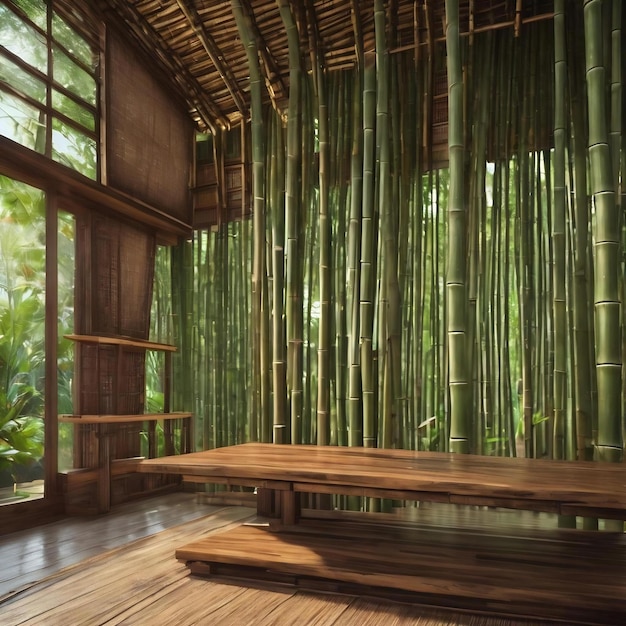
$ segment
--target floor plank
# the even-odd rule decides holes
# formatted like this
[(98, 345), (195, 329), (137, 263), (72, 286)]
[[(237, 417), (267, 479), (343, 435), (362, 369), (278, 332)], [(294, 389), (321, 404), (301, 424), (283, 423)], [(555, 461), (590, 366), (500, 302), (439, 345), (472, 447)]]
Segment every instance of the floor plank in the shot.
[(180, 624), (179, 619), (197, 619), (196, 624), (209, 611), (214, 611), (232, 602), (250, 590), (245, 587), (218, 584), (214, 587), (208, 588), (197, 584), (199, 581), (186, 577), (180, 587), (169, 588), (165, 594), (160, 596), (150, 596), (120, 615), (121, 620), (113, 619), (108, 622), (101, 622), (110, 626), (152, 626), (155, 622), (155, 609), (158, 609), (159, 621), (164, 624)]
[(205, 516), (188, 523), (94, 556), (77, 564), (70, 566), (7, 598), (0, 606), (0, 612), (6, 623), (18, 625), (53, 624), (77, 626), (83, 625), (103, 624), (114, 619), (142, 598), (152, 598), (160, 589), (170, 587), (187, 578), (187, 571), (173, 559), (174, 544), (181, 539), (200, 536), (209, 531), (227, 530), (254, 516), (254, 511), (241, 507), (229, 507), (216, 510), (209, 516)]
[(255, 626), (271, 626), (288, 623), (298, 616), (298, 623), (304, 626), (331, 626), (335, 624), (342, 624), (346, 610), (358, 600), (350, 596), (326, 594), (316, 594), (300, 592), (295, 596), (291, 596), (278, 606), (269, 614), (255, 622)]
[(171, 493), (157, 498), (137, 500), (117, 507), (109, 514), (95, 517), (71, 517), (60, 521), (0, 537), (0, 561), (3, 565), (0, 569), (0, 599), (61, 569), (135, 540), (154, 534), (171, 527), (206, 515), (221, 508), (198, 503), (193, 493)]

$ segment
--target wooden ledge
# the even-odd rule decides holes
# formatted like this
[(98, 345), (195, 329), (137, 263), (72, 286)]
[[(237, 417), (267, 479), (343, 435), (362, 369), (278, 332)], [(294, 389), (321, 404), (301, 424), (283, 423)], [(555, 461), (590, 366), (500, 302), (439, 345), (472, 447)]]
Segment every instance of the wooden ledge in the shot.
[(86, 424), (109, 424), (133, 422), (154, 421), (163, 420), (184, 419), (192, 417), (192, 413), (188, 412), (173, 412), (169, 413), (134, 414), (124, 415), (95, 415), (91, 414), (83, 415), (70, 415), (64, 414), (58, 416), (58, 420), (63, 423)]
[(107, 345), (116, 345), (128, 347), (132, 347), (149, 350), (172, 352), (177, 350), (176, 346), (168, 344), (159, 343), (129, 338), (88, 335), (66, 334), (64, 338), (77, 342)]

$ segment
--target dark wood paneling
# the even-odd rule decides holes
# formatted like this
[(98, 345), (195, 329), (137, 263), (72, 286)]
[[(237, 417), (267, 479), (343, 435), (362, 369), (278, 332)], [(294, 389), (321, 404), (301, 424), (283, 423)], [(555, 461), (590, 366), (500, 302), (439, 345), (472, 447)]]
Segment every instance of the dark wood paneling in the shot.
[(107, 184), (145, 202), (186, 223), (191, 223), (192, 201), (189, 190), (193, 159), (193, 125), (186, 112), (162, 86), (153, 73), (154, 67), (148, 67), (140, 56), (115, 29), (110, 29), (107, 38), (107, 95)]

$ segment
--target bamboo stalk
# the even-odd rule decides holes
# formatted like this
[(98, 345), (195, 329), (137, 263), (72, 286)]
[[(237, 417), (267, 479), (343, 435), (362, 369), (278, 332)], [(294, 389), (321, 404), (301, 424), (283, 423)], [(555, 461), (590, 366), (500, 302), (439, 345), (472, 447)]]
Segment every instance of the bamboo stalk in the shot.
[(348, 308), (346, 277), (347, 269), (347, 220), (349, 212), (348, 199), (349, 188), (348, 184), (349, 176), (346, 165), (348, 161), (345, 155), (350, 143), (350, 125), (346, 119), (346, 112), (351, 110), (351, 91), (348, 86), (348, 73), (342, 72), (339, 76), (339, 83), (336, 87), (336, 103), (334, 119), (336, 132), (331, 132), (331, 137), (337, 138), (334, 160), (335, 167), (331, 168), (331, 172), (336, 172), (336, 177), (333, 185), (334, 189), (336, 223), (333, 238), (334, 257), (335, 355), (335, 383), (336, 441), (331, 431), (331, 444), (348, 445), (348, 415), (347, 410), (348, 370), (348, 336), (347, 321)]
[(376, 104), (376, 67), (371, 63), (365, 67), (363, 87), (363, 198), (361, 218), (361, 240), (359, 306), (361, 389), (363, 408), (363, 446), (368, 447), (376, 447), (377, 435), (375, 385), (375, 368), (373, 344), (374, 314), (374, 302), (376, 275), (376, 241), (375, 232), (377, 224), (374, 202), (375, 186), (375, 126)]
[[(264, 286), (265, 268), (265, 173), (264, 162), (265, 144), (263, 132), (262, 83), (257, 45), (247, 16), (240, 0), (231, 0), (231, 8), (235, 17), (240, 38), (245, 49), (250, 75), (250, 87), (251, 101), (250, 105), (252, 141), (252, 177), (253, 199), (254, 241), (252, 284), (253, 351), (255, 356), (254, 380), (255, 398), (254, 410), (260, 415), (260, 432), (266, 433), (271, 422), (269, 401), (270, 395), (268, 329), (269, 322), (267, 305), (267, 290)], [(281, 424), (274, 428), (274, 439), (281, 439)]]
[(269, 182), (272, 212), (272, 356), (273, 423), (274, 439), (277, 443), (286, 443), (285, 430), (287, 422), (287, 375), (286, 334), (284, 315), (285, 238), (284, 175), (284, 136), (282, 120), (275, 114), (271, 116), (273, 133), (271, 144)]
[(553, 249), (552, 263), (553, 267), (553, 299), (554, 357), (553, 396), (554, 410), (553, 457), (557, 459), (565, 459), (565, 410), (567, 387), (567, 331), (566, 308), (566, 270), (565, 265), (566, 251), (565, 240), (566, 190), (565, 186), (566, 138), (566, 115), (565, 96), (567, 92), (567, 67), (566, 60), (564, 0), (555, 0), (554, 37), (555, 70), (554, 129), (554, 170), (552, 235)]
[(621, 399), (622, 371), (620, 342), (615, 339), (620, 337), (618, 282), (617, 278), (619, 239), (617, 204), (615, 198), (614, 175), (605, 117), (606, 105), (605, 82), (605, 70), (602, 52), (602, 3), (598, 0), (585, 0), (583, 5), (585, 33), (586, 70), (589, 128), (589, 156), (591, 175), (591, 186), (596, 214), (595, 241), (594, 245), (596, 276), (594, 294), (596, 326), (596, 365), (598, 392), (598, 436), (596, 450), (597, 457), (602, 460), (613, 461), (621, 460), (623, 448), (621, 416)]
[(380, 299), (381, 318), (385, 307), (385, 322), (379, 321), (383, 336), (378, 348), (383, 375), (382, 447), (398, 446), (399, 426), (403, 420), (399, 401), (401, 394), (401, 333), (402, 319), (401, 298), (398, 274), (398, 254), (399, 250), (397, 201), (393, 201), (391, 185), (391, 141), (389, 129), (389, 102), (390, 68), (387, 48), (384, 4), (383, 0), (376, 0), (374, 7), (376, 46), (377, 94), (376, 126), (378, 163), (378, 201), (381, 214), (382, 244), (382, 277), (386, 299)]
[(362, 72), (358, 69), (354, 76), (353, 123), (351, 162), (351, 185), (350, 216), (348, 236), (348, 270), (347, 283), (351, 299), (349, 303), (349, 332), (348, 361), (349, 369), (348, 392), (348, 413), (349, 427), (348, 446), (363, 446), (363, 424), (361, 382), (361, 362), (359, 348), (360, 326), (359, 305), (360, 299), (361, 269), (359, 261), (361, 256), (363, 181), (363, 146), (362, 119), (363, 115), (362, 92)]
[(448, 137), (450, 168), (450, 187), (448, 212), (449, 244), (448, 266), (446, 280), (448, 350), (449, 360), (450, 428), (450, 448), (452, 452), (467, 453), (470, 448), (469, 408), (467, 400), (469, 388), (466, 359), (466, 321), (465, 230), (466, 224), (464, 190), (464, 155), (463, 134), (464, 130), (463, 107), (463, 82), (459, 30), (459, 0), (446, 0), (446, 36), (449, 110)]
[[(318, 133), (319, 143), (319, 204), (318, 221), (319, 243), (319, 286), (320, 308), (318, 336), (318, 362), (317, 413), (317, 445), (328, 445), (331, 438), (330, 416), (331, 406), (330, 384), (331, 372), (331, 328), (332, 324), (331, 305), (332, 250), (331, 242), (332, 234), (332, 225), (330, 213), (330, 178), (331, 174), (329, 121), (329, 107), (327, 91), (327, 75), (324, 69), (324, 60), (317, 44), (317, 32), (312, 37), (312, 45), (314, 60), (314, 81), (318, 106), (317, 115), (319, 127)], [(311, 9), (313, 19), (315, 18), (314, 9)]]
[(287, 124), (287, 153), (285, 206), (286, 240), (286, 307), (285, 311), (287, 328), (287, 380), (290, 405), (290, 441), (299, 444), (302, 434), (303, 386), (302, 303), (302, 275), (300, 230), (300, 197), (299, 188), (301, 136), (300, 132), (301, 106), (301, 75), (298, 31), (287, 0), (277, 0), (282, 21), (286, 31), (288, 40), (290, 75), (289, 106)]

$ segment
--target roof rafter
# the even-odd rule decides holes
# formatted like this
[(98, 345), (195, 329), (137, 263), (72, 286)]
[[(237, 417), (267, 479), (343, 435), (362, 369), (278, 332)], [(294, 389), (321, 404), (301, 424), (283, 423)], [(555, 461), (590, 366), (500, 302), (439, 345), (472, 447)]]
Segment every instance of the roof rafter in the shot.
[(228, 65), (223, 62), (223, 55), (212, 36), (207, 31), (204, 27), (197, 10), (194, 5), (186, 0), (175, 0), (198, 37), (201, 43), (220, 75), (233, 99), (234, 102), (242, 116), (246, 118), (246, 105), (241, 91), (233, 74)]
[[(107, 7), (107, 16), (123, 25), (142, 50), (157, 62), (168, 75), (174, 91), (185, 99), (190, 115), (200, 129), (226, 129), (249, 117), (249, 71), (246, 52), (240, 40), (231, 5), (227, 0), (96, 0), (95, 7)], [(362, 0), (287, 0), (297, 24), (303, 71), (310, 72), (320, 65), (328, 72), (363, 68), (370, 62), (375, 46), (373, 3)], [(284, 117), (289, 97), (290, 68), (287, 37), (280, 15), (280, 3), (275, 0), (239, 0), (257, 47), (263, 82), (263, 101)], [(445, 12), (442, 0), (385, 0), (387, 19), (389, 53), (424, 58), (432, 55), (445, 41), (444, 25)], [(460, 36), (472, 38), (484, 31), (506, 28), (519, 35), (529, 23), (551, 18), (554, 0), (460, 0)], [(64, 5), (71, 4), (70, 0), (53, 0)], [(428, 83), (433, 87), (432, 76)]]

